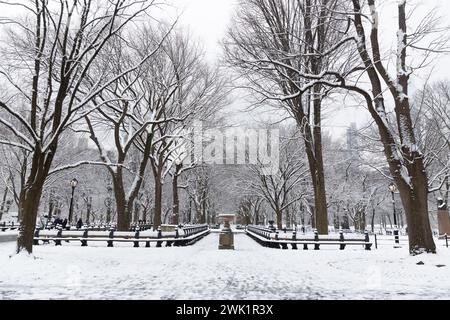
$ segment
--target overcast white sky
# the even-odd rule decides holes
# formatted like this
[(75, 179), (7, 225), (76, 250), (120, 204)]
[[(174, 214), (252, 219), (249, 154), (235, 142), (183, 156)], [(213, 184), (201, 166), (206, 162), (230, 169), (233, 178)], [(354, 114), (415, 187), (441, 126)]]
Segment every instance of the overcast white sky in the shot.
[(235, 9), (237, 0), (172, 0), (174, 4), (182, 14), (181, 17), (180, 23), (188, 26), (191, 31), (204, 42), (208, 55), (208, 57), (214, 60), (221, 52), (219, 42), (224, 35), (229, 24), (230, 19)]

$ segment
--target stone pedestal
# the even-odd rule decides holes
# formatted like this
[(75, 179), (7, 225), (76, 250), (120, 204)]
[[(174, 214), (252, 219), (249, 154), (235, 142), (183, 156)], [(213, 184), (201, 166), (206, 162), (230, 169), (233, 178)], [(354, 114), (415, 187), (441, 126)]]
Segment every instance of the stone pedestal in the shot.
[(230, 231), (228, 232), (224, 232), (223, 230), (220, 234), (219, 243), (219, 250), (234, 250), (234, 236), (230, 229)]
[(448, 210), (444, 209), (445, 210), (438, 210), (438, 225), (439, 235), (442, 236), (446, 234), (450, 236), (450, 219)]
[(276, 230), (275, 226), (274, 225), (275, 221), (271, 220), (267, 222), (270, 224), (269, 225), (269, 229), (273, 232), (277, 231)]
[(234, 250), (234, 235), (230, 227), (230, 221), (234, 219), (234, 215), (222, 215), (218, 216), (224, 220), (224, 227), (221, 232), (219, 238), (219, 250)]

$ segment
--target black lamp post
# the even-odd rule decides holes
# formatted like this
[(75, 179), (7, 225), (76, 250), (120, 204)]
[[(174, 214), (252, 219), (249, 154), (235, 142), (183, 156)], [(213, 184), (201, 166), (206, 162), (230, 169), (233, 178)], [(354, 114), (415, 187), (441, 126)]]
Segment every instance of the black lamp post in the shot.
[(398, 190), (397, 186), (393, 183), (392, 182), (389, 186), (389, 189), (392, 195), (393, 212), (394, 220), (394, 229), (395, 243), (398, 244), (399, 244), (399, 232), (397, 223), (397, 219), (395, 203), (395, 194)]
[(69, 210), (69, 217), (68, 221), (69, 229), (72, 224), (73, 214), (73, 206), (74, 192), (76, 187), (78, 183), (78, 180), (74, 178), (74, 179), (71, 180), (70, 183), (72, 190), (70, 203)]
[(392, 182), (389, 186), (389, 190), (390, 190), (392, 197), (393, 211), (394, 225), (396, 229), (398, 225), (397, 222), (397, 217), (395, 203), (395, 194), (398, 190), (395, 184), (393, 183)]
[(189, 202), (189, 208), (188, 219), (188, 223), (191, 224), (192, 224), (192, 199), (190, 199)]
[(110, 186), (109, 185), (107, 189), (108, 193), (107, 197), (104, 202), (106, 207), (106, 223), (109, 224), (111, 223), (111, 214), (112, 198), (112, 194), (113, 188)]

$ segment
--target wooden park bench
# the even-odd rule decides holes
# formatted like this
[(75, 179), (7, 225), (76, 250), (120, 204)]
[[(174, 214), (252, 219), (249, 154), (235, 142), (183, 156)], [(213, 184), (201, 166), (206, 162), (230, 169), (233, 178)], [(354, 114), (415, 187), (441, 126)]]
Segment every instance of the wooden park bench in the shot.
[(0, 223), (0, 229), (3, 233), (4, 232), (8, 230), (18, 230), (20, 226), (19, 224), (10, 223), (2, 222), (4, 223)]

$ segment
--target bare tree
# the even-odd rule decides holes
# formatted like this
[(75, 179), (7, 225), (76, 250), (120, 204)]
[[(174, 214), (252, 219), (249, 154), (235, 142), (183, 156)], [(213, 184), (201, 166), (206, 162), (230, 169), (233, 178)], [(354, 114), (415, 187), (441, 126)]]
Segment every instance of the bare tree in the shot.
[[(104, 61), (100, 61), (100, 68), (108, 70), (112, 77), (123, 72), (137, 64), (141, 65), (133, 71), (126, 74), (96, 97), (94, 98), (92, 103), (97, 106), (95, 111), (86, 116), (87, 131), (97, 147), (102, 162), (107, 168), (111, 175), (117, 211), (117, 224), (118, 230), (125, 231), (129, 229), (132, 221), (132, 212), (138, 208), (135, 203), (144, 180), (144, 175), (151, 156), (151, 150), (154, 139), (154, 134), (151, 130), (151, 126), (178, 120), (172, 117), (164, 117), (165, 110), (161, 108), (159, 92), (154, 88), (147, 85), (148, 80), (153, 76), (152, 69), (159, 51), (172, 28), (159, 38), (154, 35), (152, 29), (144, 26), (141, 30), (133, 31), (136, 36), (129, 35), (130, 46), (125, 46), (120, 39), (111, 43), (110, 50), (104, 54)], [(113, 141), (114, 150), (111, 156), (106, 151), (105, 145), (109, 140)], [(102, 139), (99, 135), (106, 132), (112, 132), (113, 136), (109, 139)], [(90, 76), (90, 83), (95, 82), (96, 72)], [(145, 62), (139, 64), (144, 58)]]
[(263, 202), (266, 201), (262, 198), (257, 196), (246, 196), (242, 198), (242, 199), (239, 205), (238, 212), (238, 216), (242, 224), (247, 225), (253, 224), (257, 225), (260, 224), (262, 209)]
[[(217, 69), (213, 69), (203, 62), (203, 53), (195, 42), (189, 39), (189, 34), (176, 30), (165, 41), (159, 54), (152, 60), (154, 64), (151, 69), (152, 77), (148, 79), (148, 86), (155, 92), (154, 103), (159, 111), (155, 118), (156, 122), (148, 127), (148, 131), (152, 133), (152, 139), (150, 151), (150, 162), (154, 179), (154, 202), (155, 208), (154, 229), (161, 225), (162, 209), (162, 198), (163, 186), (174, 165), (179, 165), (172, 176), (176, 178), (173, 183), (177, 184), (177, 179), (183, 169), (181, 159), (190, 157), (189, 151), (184, 151), (191, 138), (190, 127), (195, 120), (208, 120), (222, 106), (226, 103), (224, 85), (224, 80)], [(177, 192), (175, 192), (174, 204), (177, 208)], [(177, 121), (167, 121), (168, 118), (173, 118)], [(142, 151), (142, 142), (138, 146)]]
[(1, 143), (26, 150), (30, 153), (31, 162), (27, 175), (23, 196), (19, 205), (21, 221), (21, 229), (18, 240), (17, 252), (25, 251), (32, 253), (33, 236), (40, 200), (44, 184), (52, 169), (52, 163), (58, 147), (59, 139), (63, 132), (98, 107), (90, 104), (92, 99), (117, 80), (139, 66), (135, 66), (112, 78), (99, 77), (87, 92), (83, 90), (83, 85), (90, 70), (107, 43), (121, 32), (132, 20), (148, 11), (157, 2), (151, 1), (68, 1), (48, 1), (40, 0), (22, 2), (2, 1), (2, 5), (17, 5), (23, 8), (27, 14), (24, 21), (18, 18), (2, 18), (1, 22), (10, 27), (7, 31), (9, 40), (2, 49), (2, 63), (0, 74), (8, 82), (11, 89), (11, 97), (0, 100), (0, 109), (13, 117), (15, 122), (20, 123), (24, 130), (19, 129), (11, 122), (1, 117), (0, 122), (15, 138)]
[[(193, 162), (186, 164), (186, 160), (192, 156), (190, 152), (190, 148), (186, 148), (186, 143), (190, 143), (190, 141), (187, 137), (183, 137), (183, 139), (178, 139), (174, 143), (175, 150), (172, 153), (169, 159), (168, 165), (171, 169), (169, 173), (170, 173), (172, 181), (172, 216), (171, 223), (174, 225), (178, 225), (180, 222), (180, 200), (179, 189), (186, 189), (186, 186), (182, 186), (179, 181), (183, 174), (192, 169), (198, 164)], [(181, 146), (178, 144), (182, 144)]]
[(296, 202), (303, 198), (303, 193), (293, 195), (293, 191), (298, 191), (297, 187), (305, 180), (308, 169), (305, 169), (305, 164), (300, 154), (303, 150), (294, 141), (286, 137), (281, 143), (280, 150), (280, 161), (278, 169), (275, 174), (268, 175), (263, 165), (258, 164), (249, 166), (249, 173), (246, 177), (247, 183), (244, 183), (244, 188), (251, 194), (264, 199), (268, 204), (275, 214), (278, 229), (283, 229), (283, 216), (288, 209)]
[[(368, 0), (367, 5), (362, 6), (360, 0), (352, 0), (352, 21), (355, 31), (356, 46), (361, 65), (370, 82), (371, 92), (367, 91), (356, 84), (350, 85), (340, 76), (336, 76), (341, 86), (345, 88), (363, 95), (366, 101), (368, 109), (378, 128), (391, 175), (399, 189), (408, 224), (409, 245), (411, 254), (419, 253), (423, 251), (435, 253), (436, 249), (432, 235), (428, 213), (428, 201), (429, 183), (424, 162), (424, 156), (419, 147), (412, 119), (409, 92), (410, 76), (415, 70), (407, 65), (407, 48), (420, 48), (418, 42), (429, 34), (434, 32), (435, 21), (428, 21), (428, 25), (408, 35), (407, 24), (406, 0), (398, 1), (398, 21), (396, 63), (396, 71), (395, 76), (391, 76), (383, 60), (379, 35), (379, 18), (375, 0)], [(383, 84), (388, 90), (394, 102), (394, 113), (398, 137), (387, 115)], [(446, 43), (439, 41), (429, 47), (428, 51), (440, 51)], [(368, 39), (365, 30), (366, 25), (363, 20), (369, 18), (370, 31)], [(364, 9), (369, 10), (369, 16), (364, 14)]]
[(261, 96), (263, 104), (271, 103), (285, 110), (294, 119), (301, 130), (309, 165), (314, 194), (317, 228), (320, 234), (328, 234), (328, 222), (322, 144), (322, 106), (329, 90), (319, 83), (309, 86), (305, 86), (309, 81), (298, 74), (319, 75), (334, 63), (333, 56), (329, 54), (336, 51), (335, 42), (339, 42), (343, 35), (336, 31), (342, 22), (335, 18), (335, 11), (341, 1), (333, 0), (290, 0), (286, 1), (266, 0), (241, 1), (241, 8), (235, 20), (235, 27), (230, 30), (226, 43), (226, 55), (229, 62), (246, 80), (247, 84)]
[(208, 214), (211, 203), (211, 167), (204, 164), (200, 164), (193, 169), (194, 170), (189, 171), (187, 179), (187, 186), (186, 190), (193, 205), (195, 212), (195, 217), (191, 217), (190, 223), (194, 222), (202, 224), (207, 222), (208, 218)]
[[(410, 76), (423, 65), (424, 60), (417, 66), (407, 65), (407, 50), (412, 49), (424, 52), (426, 60), (431, 54), (445, 50), (448, 38), (442, 28), (438, 27), (435, 15), (428, 15), (419, 25), (417, 29), (408, 35), (408, 23), (406, 7), (406, 0), (397, 2), (398, 15), (397, 48), (394, 60), (396, 64), (395, 76), (391, 75), (387, 67), (388, 58), (381, 55), (381, 44), (379, 34), (379, 24), (380, 18), (377, 11), (377, 2), (373, 0), (366, 1), (352, 0), (351, 3), (342, 2), (339, 8), (335, 12), (343, 14), (334, 20), (340, 21), (348, 20), (348, 25), (339, 25), (340, 31), (345, 37), (334, 43), (333, 50), (319, 53), (323, 55), (341, 53), (347, 58), (318, 75), (309, 74), (290, 67), (299, 77), (309, 79), (306, 85), (297, 90), (297, 96), (307, 89), (319, 84), (332, 88), (342, 88), (362, 96), (378, 129), (391, 176), (398, 188), (408, 223), (409, 247), (412, 254), (423, 252), (435, 252), (436, 248), (432, 235), (428, 213), (428, 205), (429, 181), (424, 163), (424, 156), (419, 147), (412, 120), (409, 92)], [(385, 88), (392, 99), (394, 106), (394, 125), (389, 118), (385, 96)], [(362, 76), (368, 80), (370, 89), (360, 81)], [(428, 44), (424, 44), (429, 37), (434, 37)], [(367, 36), (366, 29), (368, 25), (370, 29)]]

